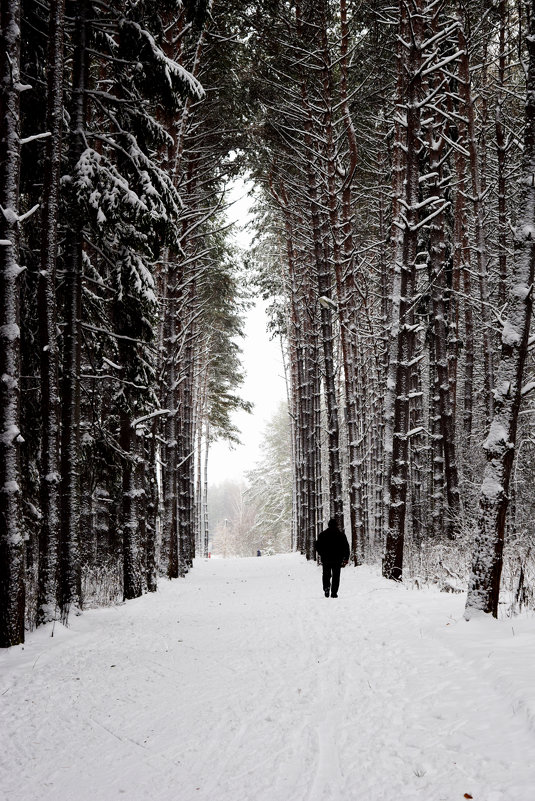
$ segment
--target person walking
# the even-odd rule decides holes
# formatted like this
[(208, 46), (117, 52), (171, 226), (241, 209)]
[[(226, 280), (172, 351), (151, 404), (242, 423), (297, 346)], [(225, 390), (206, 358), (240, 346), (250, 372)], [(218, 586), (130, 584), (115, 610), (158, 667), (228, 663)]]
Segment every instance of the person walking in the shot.
[(325, 597), (337, 598), (339, 586), (341, 568), (345, 566), (349, 560), (350, 550), (348, 541), (346, 536), (338, 527), (336, 519), (332, 518), (328, 523), (327, 529), (320, 533), (315, 543), (315, 548), (321, 559), (322, 565), (322, 580)]

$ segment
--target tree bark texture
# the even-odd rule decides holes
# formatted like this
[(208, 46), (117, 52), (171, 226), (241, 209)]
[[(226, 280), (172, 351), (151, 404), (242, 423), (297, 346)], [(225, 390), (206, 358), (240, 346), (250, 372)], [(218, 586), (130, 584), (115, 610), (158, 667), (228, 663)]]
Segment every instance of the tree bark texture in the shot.
[(58, 248), (59, 183), (62, 148), (64, 55), (64, 0), (54, 0), (50, 3), (48, 63), (47, 110), (47, 129), (50, 135), (46, 144), (45, 174), (43, 178), (42, 232), (41, 267), (38, 291), (42, 434), (40, 491), (42, 519), (39, 540), (38, 623), (45, 623), (55, 618), (57, 605), (58, 553), (60, 518), (60, 458), (59, 449), (60, 427), (58, 343), (57, 338), (56, 268)]
[[(393, 396), (393, 411), (392, 442), (387, 444), (392, 453), (388, 514), (388, 524), (383, 562), (383, 576), (400, 581), (402, 577), (407, 495), (409, 452), (410, 379), (415, 353), (415, 334), (413, 300), (416, 278), (416, 260), (418, 249), (418, 228), (420, 129), (422, 82), (421, 72), (423, 39), (423, 3), (419, 0), (414, 5), (414, 13), (411, 19), (412, 36), (404, 46), (407, 70), (407, 90), (405, 146), (405, 189), (398, 221), (401, 231), (401, 238), (395, 271), (398, 276), (399, 296), (393, 298), (393, 314), (391, 354), (392, 363), (388, 389)], [(401, 16), (409, 12), (402, 3), (400, 9)]]
[(24, 580), (25, 552), (20, 509), (20, 312), (19, 277), (21, 271), (19, 259), (20, 95), (22, 88), (20, 70), (20, 3), (16, 0), (2, 0), (0, 12), (0, 447), (0, 648), (24, 642), (25, 589)]
[(510, 481), (515, 452), (518, 416), (522, 397), (524, 369), (528, 348), (533, 301), (533, 284), (535, 276), (535, 2), (531, 0), (530, 32), (526, 39), (529, 59), (526, 92), (524, 145), (521, 176), (520, 205), (514, 239), (514, 261), (501, 338), (501, 352), (494, 394), (494, 410), (489, 432), (485, 443), (486, 463), (479, 499), (479, 518), (465, 613), (467, 619), (477, 612), (489, 613), (497, 618), (502, 565), (506, 516), (510, 493)]
[[(71, 221), (68, 229), (65, 255), (66, 263), (64, 288), (65, 306), (64, 311), (65, 323), (63, 335), (63, 373), (61, 387), (62, 416), (61, 423), (61, 517), (59, 559), (59, 605), (62, 619), (67, 620), (70, 606), (81, 597), (79, 547), (80, 523), (80, 375), (82, 266), (84, 241), (83, 227), (85, 223), (77, 213)], [(84, 1), (72, 5), (75, 29), (75, 44), (73, 66), (72, 104), (69, 161), (73, 173), (85, 146), (84, 135), (87, 113), (85, 92), (87, 88), (89, 66), (87, 9)]]
[(469, 154), (469, 163), (471, 178), (476, 244), (477, 271), (480, 299), (480, 310), (482, 322), (482, 348), (483, 352), (485, 404), (487, 419), (490, 420), (492, 413), (492, 392), (494, 384), (494, 370), (489, 299), (488, 274), (488, 253), (485, 223), (484, 191), (481, 177), (484, 173), (479, 161), (475, 119), (474, 100), (472, 94), (469, 59), (469, 48), (461, 20), (458, 29), (458, 41), (461, 54), (459, 66), (459, 93), (463, 102), (462, 115), (466, 120), (462, 125), (464, 143)]

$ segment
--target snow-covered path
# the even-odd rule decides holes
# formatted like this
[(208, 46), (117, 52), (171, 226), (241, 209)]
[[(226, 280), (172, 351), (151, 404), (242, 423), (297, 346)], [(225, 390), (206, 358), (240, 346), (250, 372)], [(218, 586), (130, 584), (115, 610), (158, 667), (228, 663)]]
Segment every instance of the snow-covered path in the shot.
[(535, 801), (535, 620), (462, 622), (463, 597), (411, 591), (387, 582), (367, 568), (343, 570), (339, 599), (323, 598), (319, 568), (294, 555), (255, 559), (198, 561), (187, 579), (163, 584), (160, 591), (117, 608), (90, 611), (72, 621), (69, 630), (56, 626), (54, 639), (45, 629), (30, 636), (27, 645), (0, 654), (0, 798), (18, 801), (360, 801), (457, 801), (469, 796), (479, 801)]

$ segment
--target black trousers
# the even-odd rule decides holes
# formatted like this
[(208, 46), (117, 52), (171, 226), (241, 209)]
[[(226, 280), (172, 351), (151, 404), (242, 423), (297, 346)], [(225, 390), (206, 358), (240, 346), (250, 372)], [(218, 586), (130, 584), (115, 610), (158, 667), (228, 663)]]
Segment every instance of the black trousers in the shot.
[(324, 592), (330, 589), (331, 593), (337, 595), (340, 581), (341, 563), (323, 563), (322, 568), (323, 568), (322, 577)]

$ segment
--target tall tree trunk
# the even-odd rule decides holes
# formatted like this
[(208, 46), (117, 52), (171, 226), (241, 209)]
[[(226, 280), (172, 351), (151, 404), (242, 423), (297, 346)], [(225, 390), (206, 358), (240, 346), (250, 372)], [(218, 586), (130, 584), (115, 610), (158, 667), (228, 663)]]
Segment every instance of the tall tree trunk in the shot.
[[(309, 100), (306, 76), (301, 79), (301, 96), (305, 122), (305, 142), (308, 153), (308, 157), (306, 161), (309, 205), (311, 221), (315, 272), (318, 296), (331, 299), (332, 287), (330, 264), (329, 219), (324, 210), (326, 204), (320, 190), (321, 184), (321, 156), (314, 133), (314, 114)], [(329, 306), (321, 304), (319, 313), (321, 342), (323, 354), (324, 390), (327, 415), (329, 465), (330, 516), (336, 518), (339, 526), (343, 528), (343, 509), (342, 476), (340, 460), (339, 419), (335, 378), (333, 312)], [(305, 49), (321, 51), (321, 31), (318, 25), (313, 24), (308, 16), (303, 20), (301, 7), (296, 9), (298, 35)], [(322, 1), (321, 10), (324, 25), (326, 24), (324, 3)]]
[(295, 472), (295, 536), (296, 548), (310, 559), (314, 557), (314, 546), (322, 519), (321, 430), (321, 384), (319, 372), (318, 341), (310, 275), (312, 270), (307, 254), (298, 252), (294, 234), (305, 225), (303, 218), (295, 219), (289, 203), (285, 183), (280, 180), (280, 192), (276, 190), (271, 176), (270, 184), (271, 194), (280, 207), (284, 217), (286, 236), (286, 257), (288, 272), (288, 288), (290, 299), (290, 319), (289, 323), (290, 346), (292, 350), (292, 428), (295, 432), (294, 454)]
[[(389, 388), (395, 392), (391, 450), (392, 456), (388, 516), (388, 525), (383, 563), (383, 576), (395, 580), (401, 580), (403, 568), (403, 553), (405, 529), (409, 452), (408, 445), (410, 399), (410, 379), (412, 364), (415, 354), (415, 340), (413, 298), (415, 288), (416, 260), (418, 249), (418, 235), (420, 126), (422, 81), (421, 72), (423, 40), (423, 6), (421, 0), (416, 0), (411, 21), (412, 38), (402, 46), (407, 49), (407, 60), (406, 155), (405, 195), (398, 221), (401, 227), (401, 247), (397, 254), (402, 258), (396, 265), (396, 271), (400, 273), (399, 287), (400, 291), (395, 305), (398, 316), (392, 327), (393, 384)], [(402, 2), (400, 9), (401, 17), (409, 12)]]
[(202, 471), (201, 506), (201, 514), (202, 554), (204, 558), (207, 558), (209, 553), (209, 529), (208, 506), (208, 469), (209, 459), (210, 437), (210, 423), (206, 419), (205, 426), (205, 432), (204, 436), (205, 444), (204, 459)]
[(137, 508), (138, 494), (136, 484), (136, 435), (132, 427), (132, 417), (126, 401), (120, 413), (120, 445), (123, 457), (122, 474), (122, 496), (120, 522), (122, 536), (123, 558), (123, 600), (139, 597), (142, 593), (142, 579), (140, 559), (140, 543)]
[(59, 527), (60, 523), (59, 408), (59, 377), (57, 331), (56, 268), (58, 245), (59, 184), (62, 145), (63, 113), (63, 84), (64, 66), (63, 49), (64, 27), (64, 0), (52, 0), (50, 7), (48, 56), (47, 127), (51, 137), (47, 140), (43, 182), (41, 267), (39, 279), (38, 301), (41, 393), (41, 415), (42, 431), (40, 493), (42, 518), (39, 539), (39, 570), (37, 623), (46, 623), (56, 616)]
[[(329, 469), (330, 516), (337, 519), (339, 527), (343, 529), (343, 508), (342, 477), (340, 459), (340, 448), (339, 419), (335, 375), (333, 313), (331, 307), (320, 304), (320, 331), (323, 356), (323, 378), (327, 420)], [(328, 249), (324, 227), (321, 222), (320, 202), (315, 177), (311, 168), (309, 175), (309, 185), (314, 243), (315, 270), (317, 279), (317, 289), (319, 297), (331, 298), (332, 290)]]
[[(180, 424), (178, 456), (178, 515), (179, 537), (179, 569), (180, 575), (185, 575), (192, 566), (194, 554), (194, 522), (193, 518), (194, 506), (193, 490), (194, 486), (194, 447), (192, 414), (193, 398), (194, 364), (192, 342), (194, 324), (190, 324), (185, 332), (186, 342), (183, 350), (181, 375), (180, 410), (179, 420)], [(190, 299), (194, 297), (193, 283), (190, 287)], [(187, 307), (191, 308), (192, 299)]]
[(322, 465), (322, 403), (320, 365), (322, 355), (318, 331), (315, 329), (310, 332), (310, 368), (312, 394), (311, 421), (311, 427), (308, 433), (308, 458), (310, 465), (311, 476), (310, 489), (310, 535), (311, 547), (314, 543), (323, 527), (324, 514), (323, 493), (324, 484)]
[(303, 363), (300, 330), (297, 313), (297, 295), (296, 258), (291, 214), (288, 209), (288, 204), (284, 184), (281, 185), (281, 193), (280, 197), (275, 191), (270, 180), (270, 187), (274, 197), (281, 207), (284, 217), (286, 233), (286, 257), (288, 290), (290, 300), (288, 314), (288, 346), (290, 354), (290, 390), (289, 406), (292, 436), (292, 459), (294, 479), (293, 494), (293, 517), (292, 548), (303, 554), (305, 549), (304, 540), (303, 511), (301, 501), (303, 478), (302, 416), (302, 406), (299, 393), (302, 380)]
[(440, 395), (439, 378), (437, 369), (436, 344), (436, 336), (434, 328), (429, 332), (429, 415), (431, 434), (431, 480), (430, 484), (431, 496), (431, 533), (434, 538), (442, 537), (446, 503), (444, 489), (445, 480), (444, 459), (444, 443), (440, 409)]
[[(383, 540), (385, 544), (389, 537), (389, 516), (394, 437), (394, 414), (396, 394), (396, 378), (398, 369), (397, 346), (400, 333), (401, 315), (400, 311), (403, 250), (403, 227), (400, 223), (401, 205), (403, 201), (404, 179), (407, 166), (406, 159), (407, 150), (405, 146), (406, 128), (399, 113), (395, 118), (391, 176), (392, 180), (392, 228), (391, 232), (393, 269), (389, 270), (386, 262), (381, 276), (382, 284), (382, 314), (385, 336), (385, 367), (387, 373), (384, 404), (384, 444), (383, 449), (384, 463), (382, 480), (383, 492)], [(406, 55), (403, 43), (408, 33), (408, 21), (400, 6), (399, 34), (397, 43), (396, 97), (398, 102), (402, 104), (406, 91), (405, 81), (406, 75)]]
[(20, 93), (22, 89), (20, 70), (20, 0), (3, 0), (0, 15), (0, 276), (0, 574), (0, 648), (24, 642), (25, 589), (24, 578), (24, 540), (21, 527), (20, 504), (20, 394), (20, 313), (19, 276), (21, 272), (19, 259), (20, 126)]
[(486, 417), (490, 421), (492, 414), (492, 393), (494, 382), (493, 352), (489, 303), (488, 272), (488, 258), (485, 227), (485, 219), (484, 196), (481, 179), (482, 171), (478, 160), (477, 137), (475, 118), (474, 102), (472, 94), (469, 64), (469, 51), (462, 21), (458, 28), (458, 42), (461, 53), (459, 65), (459, 93), (463, 103), (461, 113), (466, 119), (466, 124), (461, 127), (466, 129), (465, 138), (468, 153), (472, 187), (476, 238), (476, 247), (480, 301), (480, 310), (482, 321), (482, 341), (484, 368), (484, 396)]
[(507, 227), (506, 178), (506, 154), (507, 148), (503, 115), (503, 107), (505, 91), (505, 76), (507, 56), (506, 47), (507, 4), (506, 0), (500, 0), (499, 5), (500, 24), (499, 37), (498, 76), (498, 92), (495, 111), (495, 122), (496, 144), (498, 160), (498, 174), (497, 178), (498, 192), (498, 263), (499, 267), (498, 302), (500, 307), (504, 305), (506, 300), (507, 258)]
[[(79, 532), (80, 508), (80, 337), (83, 244), (83, 221), (80, 215), (76, 215), (68, 230), (66, 248), (66, 265), (64, 289), (65, 297), (65, 322), (63, 336), (63, 356), (61, 442), (61, 515), (59, 561), (59, 603), (62, 619), (67, 620), (71, 603), (79, 601), (80, 595)], [(72, 4), (75, 31), (74, 38), (73, 86), (69, 160), (73, 171), (85, 147), (84, 134), (86, 123), (86, 92), (88, 73), (88, 30), (86, 1)]]
[(437, 399), (438, 404), (437, 413), (439, 418), (443, 449), (444, 465), (444, 475), (447, 497), (447, 517), (443, 522), (448, 538), (453, 539), (458, 529), (460, 508), (460, 502), (455, 434), (455, 423), (452, 407), (450, 389), (447, 329), (446, 284), (445, 221), (445, 211), (447, 203), (441, 192), (440, 178), (442, 174), (441, 165), (444, 147), (444, 140), (440, 134), (441, 120), (436, 120), (429, 133), (430, 173), (434, 176), (429, 183), (429, 198), (438, 198), (437, 214), (430, 222), (429, 256), (431, 271), (431, 289), (432, 313), (434, 328), (434, 355), (435, 359)]
[(533, 285), (535, 277), (535, 9), (535, 0), (530, 3), (530, 30), (526, 40), (529, 59), (525, 113), (525, 127), (521, 177), (521, 196), (514, 241), (514, 260), (511, 287), (508, 297), (501, 339), (501, 353), (494, 396), (494, 412), (488, 436), (485, 443), (486, 463), (479, 501), (479, 518), (466, 606), (465, 616), (469, 618), (476, 612), (490, 613), (497, 618), (506, 515), (509, 498), (509, 486), (515, 451), (518, 416), (523, 389), (524, 367), (528, 349), (533, 300)]
[(163, 537), (166, 549), (167, 565), (167, 574), (169, 578), (177, 578), (179, 574), (178, 553), (178, 490), (177, 467), (178, 382), (177, 357), (176, 285), (178, 280), (176, 265), (166, 258), (167, 268), (166, 283), (167, 287), (164, 332), (165, 368), (163, 384), (165, 388), (165, 405), (168, 411), (165, 428), (165, 444), (163, 464), (164, 504), (163, 527)]
[[(349, 487), (350, 501), (351, 547), (354, 563), (359, 564), (364, 561), (365, 541), (365, 531), (362, 496), (364, 480), (363, 438), (358, 436), (359, 420), (362, 421), (362, 398), (357, 384), (362, 383), (361, 362), (357, 357), (359, 348), (357, 339), (358, 335), (356, 321), (357, 316), (355, 282), (354, 243), (353, 239), (354, 219), (352, 212), (352, 186), (357, 167), (358, 155), (356, 135), (349, 108), (348, 71), (349, 32), (346, 0), (340, 0), (340, 20), (341, 30), (340, 53), (340, 101), (348, 152), (348, 161), (341, 189), (342, 199), (339, 224), (335, 212), (337, 207), (336, 198), (331, 199), (331, 223), (333, 227), (333, 238), (339, 253), (335, 255), (337, 290), (339, 301), (340, 331), (344, 368), (345, 390), (347, 417), (346, 421), (349, 446)], [(329, 163), (330, 185), (335, 186), (336, 160), (331, 156)], [(342, 241), (338, 244), (338, 230), (341, 231)]]
[(409, 422), (410, 430), (417, 433), (413, 435), (409, 444), (410, 495), (412, 528), (412, 535), (415, 545), (420, 546), (423, 536), (425, 515), (423, 509), (424, 500), (422, 490), (424, 470), (423, 458), (425, 454), (423, 435), (424, 428), (423, 399), (420, 365), (418, 361), (412, 365), (410, 380), (410, 413)]
[(148, 495), (146, 507), (147, 511), (147, 519), (145, 549), (145, 579), (148, 592), (155, 592), (157, 588), (158, 571), (157, 562), (157, 553), (159, 521), (159, 507), (157, 473), (156, 463), (157, 459), (156, 438), (159, 426), (156, 418), (152, 423), (150, 436), (145, 451), (147, 462), (144, 466), (146, 491)]
[[(387, 429), (386, 423), (387, 399), (391, 399), (391, 407), (393, 411), (393, 394), (384, 386), (389, 373), (388, 359), (389, 355), (388, 327), (390, 318), (390, 308), (388, 287), (390, 286), (390, 268), (387, 249), (386, 218), (386, 205), (388, 201), (382, 191), (379, 201), (379, 226), (381, 246), (380, 255), (381, 337), (381, 354), (377, 362), (376, 375), (381, 377), (377, 382), (374, 397), (374, 422), (377, 432), (375, 447), (376, 458), (374, 476), (375, 495), (374, 544), (382, 548), (383, 536), (386, 529), (384, 516), (387, 505), (384, 501), (389, 497), (388, 477), (390, 468), (390, 454), (386, 455)], [(394, 177), (393, 206), (400, 191), (396, 185), (398, 179)], [(399, 238), (400, 230), (394, 227), (395, 238)], [(398, 147), (397, 160), (401, 158), (401, 148)], [(387, 171), (383, 168), (383, 175)], [(398, 122), (396, 129), (400, 127)]]
[[(318, 440), (317, 424), (318, 420), (316, 399), (317, 379), (316, 344), (312, 325), (309, 320), (305, 325), (304, 331), (303, 354), (304, 358), (303, 375), (303, 394), (302, 435), (304, 458), (304, 495), (302, 503), (305, 522), (305, 548), (307, 559), (314, 558), (314, 544), (316, 536), (316, 518), (318, 506), (317, 488), (318, 462), (316, 444)], [(318, 471), (321, 475), (321, 466)]]
[[(466, 211), (466, 179), (466, 160), (463, 149), (459, 148), (454, 153), (455, 164), (456, 186), (454, 208), (454, 241), (453, 262), (454, 284), (459, 283), (459, 289), (462, 280), (464, 299), (463, 307), (464, 329), (464, 376), (462, 397), (463, 401), (463, 454), (470, 454), (470, 447), (472, 434), (473, 412), (474, 339), (474, 331), (470, 261), (470, 247), (468, 235), (468, 223)], [(466, 144), (461, 141), (461, 145)]]

